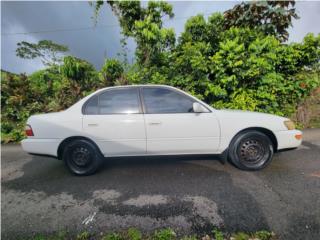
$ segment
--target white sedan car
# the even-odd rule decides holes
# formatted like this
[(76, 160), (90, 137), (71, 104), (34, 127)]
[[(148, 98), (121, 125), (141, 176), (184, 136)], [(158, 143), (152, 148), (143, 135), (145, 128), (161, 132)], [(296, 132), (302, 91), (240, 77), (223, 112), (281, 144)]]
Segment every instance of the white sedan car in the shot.
[(196, 98), (178, 89), (169, 86), (155, 85), (135, 85), (104, 88), (93, 93), (78, 102), (65, 111), (31, 116), (28, 120), (26, 128), (27, 139), (22, 141), (22, 146), (25, 151), (32, 154), (52, 156), (63, 160), (70, 171), (78, 175), (88, 175), (96, 172), (105, 157), (134, 156), (199, 154), (219, 154), (224, 159), (228, 159), (237, 167), (244, 170), (260, 170), (270, 163), (274, 152), (296, 148), (302, 143), (302, 133), (295, 129), (293, 122), (286, 118), (268, 114), (235, 110), (217, 110)]

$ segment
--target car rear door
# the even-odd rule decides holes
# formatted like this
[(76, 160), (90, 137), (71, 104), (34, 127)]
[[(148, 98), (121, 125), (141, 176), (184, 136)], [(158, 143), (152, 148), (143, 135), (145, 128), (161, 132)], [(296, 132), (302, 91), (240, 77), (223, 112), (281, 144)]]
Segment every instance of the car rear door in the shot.
[(96, 141), (102, 152), (106, 156), (144, 155), (146, 152), (146, 138), (144, 118), (142, 112), (141, 104), (139, 94), (139, 89), (135, 87), (122, 88), (111, 88), (90, 98), (85, 104), (83, 108), (83, 130), (87, 136)]
[(166, 87), (142, 87), (143, 104), (145, 113), (145, 118), (147, 142), (147, 154), (189, 154), (216, 153), (219, 146), (220, 130), (217, 118), (208, 108), (208, 113), (193, 113), (193, 103), (197, 101), (182, 92)]

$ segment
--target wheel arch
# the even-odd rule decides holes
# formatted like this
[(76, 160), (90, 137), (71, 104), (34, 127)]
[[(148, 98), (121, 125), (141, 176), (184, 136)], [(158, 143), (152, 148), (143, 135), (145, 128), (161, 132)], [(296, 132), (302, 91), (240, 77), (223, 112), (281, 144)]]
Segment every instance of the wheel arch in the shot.
[(232, 139), (229, 144), (231, 144), (235, 137), (244, 132), (247, 131), (254, 130), (263, 133), (269, 137), (272, 143), (274, 148), (274, 152), (276, 152), (278, 148), (278, 142), (276, 137), (274, 133), (269, 129), (261, 127), (251, 127), (243, 129), (235, 134), (232, 138)]
[(68, 144), (75, 140), (86, 140), (92, 143), (98, 149), (100, 154), (103, 156), (100, 149), (96, 143), (91, 139), (87, 137), (81, 136), (72, 136), (65, 139), (59, 144), (57, 152), (57, 158), (60, 160), (62, 160), (62, 155), (65, 148)]

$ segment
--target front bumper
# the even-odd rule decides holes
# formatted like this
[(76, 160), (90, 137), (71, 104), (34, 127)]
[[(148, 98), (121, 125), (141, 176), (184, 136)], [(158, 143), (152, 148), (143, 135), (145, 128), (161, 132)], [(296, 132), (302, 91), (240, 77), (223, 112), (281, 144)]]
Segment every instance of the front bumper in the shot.
[(281, 131), (275, 132), (275, 135), (277, 139), (278, 145), (278, 146), (277, 150), (286, 149), (296, 148), (301, 145), (302, 142), (302, 138), (297, 138), (297, 136), (302, 135), (302, 132), (298, 130), (284, 130), (286, 131)]
[(21, 141), (21, 145), (24, 151), (25, 151), (32, 154), (44, 155), (48, 155), (52, 156), (57, 157), (57, 152), (59, 145), (61, 141), (60, 139), (38, 139), (28, 138)]

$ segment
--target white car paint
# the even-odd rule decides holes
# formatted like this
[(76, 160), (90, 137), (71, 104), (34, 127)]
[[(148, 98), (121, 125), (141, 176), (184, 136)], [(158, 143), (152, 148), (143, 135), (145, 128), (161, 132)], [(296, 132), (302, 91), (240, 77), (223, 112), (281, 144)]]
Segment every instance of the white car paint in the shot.
[(85, 135), (93, 139), (98, 145), (103, 155), (107, 156), (128, 155), (142, 155), (146, 153), (146, 141), (145, 122), (143, 114), (113, 114), (109, 115), (84, 115), (82, 128)]
[(188, 154), (211, 153), (216, 153), (219, 147), (220, 139), (220, 129), (218, 120), (215, 114), (211, 113), (189, 113), (183, 114), (145, 114), (145, 119), (147, 135), (147, 150), (148, 154)]
[[(30, 117), (26, 123), (32, 127), (34, 135), (22, 141), (22, 147), (28, 153), (50, 155), (58, 157), (58, 147), (65, 139), (76, 136), (86, 137), (96, 143), (105, 157), (120, 156), (183, 154), (219, 154), (226, 150), (234, 136), (241, 131), (248, 128), (263, 128), (272, 132), (276, 138), (278, 145), (277, 150), (299, 147), (301, 140), (296, 139), (295, 135), (302, 133), (297, 130), (288, 130), (284, 124), (287, 118), (262, 113), (234, 110), (216, 110), (205, 103), (186, 93), (173, 87), (156, 85), (139, 85), (133, 87), (143, 87), (148, 86), (169, 88), (187, 95), (206, 108), (208, 112), (196, 113), (156, 114), (121, 114), (99, 115), (83, 115), (82, 106), (91, 96), (111, 88), (101, 89), (84, 98), (63, 112), (35, 115)], [(120, 86), (112, 88), (123, 88)]]

